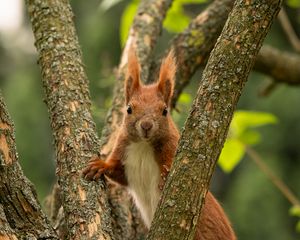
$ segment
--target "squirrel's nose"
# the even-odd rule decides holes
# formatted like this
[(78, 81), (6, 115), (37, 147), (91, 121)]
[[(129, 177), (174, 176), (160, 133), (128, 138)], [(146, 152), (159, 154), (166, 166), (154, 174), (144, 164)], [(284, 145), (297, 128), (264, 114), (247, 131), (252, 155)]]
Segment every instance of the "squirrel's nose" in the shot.
[(149, 121), (145, 121), (141, 123), (141, 127), (144, 131), (148, 131), (153, 127), (153, 123)]

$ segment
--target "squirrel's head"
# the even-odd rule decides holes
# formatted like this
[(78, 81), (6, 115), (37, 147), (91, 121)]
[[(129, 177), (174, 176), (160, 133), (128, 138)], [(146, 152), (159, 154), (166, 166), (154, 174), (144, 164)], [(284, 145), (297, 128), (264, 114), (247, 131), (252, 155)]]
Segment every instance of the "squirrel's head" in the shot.
[(128, 68), (125, 83), (125, 95), (126, 109), (124, 121), (126, 130), (130, 138), (135, 141), (145, 140), (146, 142), (167, 136), (170, 130), (169, 125), (172, 120), (169, 113), (171, 99), (173, 94), (174, 82), (176, 67), (173, 51), (171, 51), (161, 64), (159, 76), (156, 83), (149, 85), (143, 85), (140, 79), (140, 68), (138, 60), (133, 49), (130, 49), (128, 57)]

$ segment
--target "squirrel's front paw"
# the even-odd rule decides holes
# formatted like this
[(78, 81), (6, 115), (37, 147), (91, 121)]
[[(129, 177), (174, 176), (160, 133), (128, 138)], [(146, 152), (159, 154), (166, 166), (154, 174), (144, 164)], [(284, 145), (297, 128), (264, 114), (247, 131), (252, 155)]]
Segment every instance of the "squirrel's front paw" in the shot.
[(109, 167), (104, 161), (98, 158), (93, 158), (88, 164), (88, 165), (82, 172), (83, 177), (88, 180), (98, 180), (102, 174), (103, 174), (108, 171)]

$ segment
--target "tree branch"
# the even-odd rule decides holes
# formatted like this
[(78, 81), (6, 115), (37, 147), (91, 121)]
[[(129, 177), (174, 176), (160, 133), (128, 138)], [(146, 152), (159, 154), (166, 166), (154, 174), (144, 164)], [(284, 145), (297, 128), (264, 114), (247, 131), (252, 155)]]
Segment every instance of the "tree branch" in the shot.
[[(180, 94), (189, 82), (194, 73), (202, 66), (204, 66), (211, 51), (226, 21), (228, 14), (232, 7), (233, 0), (215, 0), (207, 9), (196, 17), (190, 24), (187, 29), (175, 36), (170, 45), (170, 48), (167, 52), (172, 48), (175, 50), (180, 68), (178, 71), (174, 94), (172, 102), (172, 106), (175, 107)], [(295, 84), (300, 84), (300, 74), (299, 65), (300, 59), (299, 55), (281, 51), (269, 46), (264, 46), (259, 53), (257, 57), (257, 61), (254, 66), (254, 70), (270, 76), (278, 83)]]
[(39, 63), (41, 67), (43, 84), (46, 95), (46, 103), (49, 110), (56, 150), (58, 182), (60, 186), (61, 196), (69, 239), (91, 238), (111, 239), (112, 233), (110, 225), (110, 214), (103, 181), (90, 183), (81, 179), (81, 170), (86, 162), (91, 158), (92, 154), (98, 152), (99, 144), (90, 110), (90, 99), (88, 87), (88, 80), (84, 71), (81, 57), (81, 53), (73, 22), (73, 14), (68, 1), (50, 0), (41, 1), (37, 0), (26, 0), (27, 6), (35, 38), (35, 44), (39, 54)]
[(171, 5), (172, 0), (143, 0), (140, 4), (132, 26), (129, 32), (129, 36), (122, 54), (120, 64), (118, 68), (118, 74), (114, 89), (113, 102), (106, 119), (106, 124), (102, 132), (101, 143), (101, 154), (107, 155), (111, 150), (117, 135), (118, 131), (117, 131), (122, 122), (123, 116), (124, 94), (123, 90), (128, 54), (129, 47), (134, 45), (141, 67), (141, 77), (143, 81), (147, 80), (149, 73), (149, 69), (151, 65), (151, 58), (153, 49), (155, 46), (162, 29), (162, 23), (167, 11)]
[(44, 238), (51, 239), (58, 239), (56, 234), (45, 215), (42, 211), (32, 184), (24, 175), (18, 162), (18, 156), (16, 150), (14, 131), (14, 126), (9, 116), (1, 94), (0, 95), (0, 239), (40, 239)]
[(178, 66), (181, 66), (178, 70), (174, 93), (172, 102), (172, 106), (175, 107), (177, 101), (184, 88), (189, 82), (191, 78), (199, 67), (205, 64), (209, 55), (215, 44), (227, 19), (229, 13), (232, 8), (234, 0), (216, 0), (209, 5), (207, 9), (197, 16), (183, 32), (178, 34), (172, 41), (170, 49), (174, 48), (177, 56)]
[(18, 239), (15, 233), (15, 232), (10, 226), (5, 214), (2, 204), (0, 204), (0, 224), (1, 222), (0, 229), (0, 239), (15, 240), (17, 240)]
[(250, 157), (250, 158), (274, 185), (281, 193), (292, 205), (300, 207), (300, 201), (295, 195), (283, 181), (278, 177), (276, 175), (271, 169), (262, 159), (258, 153), (251, 147), (250, 146), (246, 146), (246, 152)]
[(286, 34), (289, 40), (295, 51), (300, 52), (300, 41), (292, 25), (284, 8), (283, 7), (279, 13), (278, 18), (280, 22), (282, 27)]
[[(122, 123), (124, 102), (124, 94), (123, 90), (126, 71), (127, 60), (128, 56), (128, 50), (132, 44), (135, 48), (142, 69), (141, 74), (142, 79), (146, 81), (148, 77), (152, 53), (158, 38), (161, 32), (163, 20), (169, 7), (171, 6), (172, 0), (143, 0), (140, 4), (132, 26), (123, 52), (118, 70), (118, 75), (115, 83), (112, 106), (106, 118), (106, 124), (102, 132), (101, 143), (101, 153), (104, 157), (111, 151), (117, 136), (119, 127)], [(128, 195), (127, 190), (118, 186), (109, 188), (109, 197), (112, 208), (112, 214), (114, 219), (113, 224), (113, 228), (118, 230), (115, 234), (116, 239), (139, 239), (146, 231), (140, 218), (140, 216), (134, 205), (130, 196)]]
[(249, 1), (237, 0), (231, 13), (208, 61), (196, 98), (193, 103), (191, 111), (184, 128), (175, 160), (166, 183), (160, 205), (157, 210), (147, 239), (171, 239), (176, 240), (193, 239), (200, 212), (214, 168), (226, 138), (229, 126), (234, 110), (258, 52), (274, 18), (280, 9), (281, 0), (259, 0)]
[(271, 76), (273, 80), (277, 83), (285, 83), (291, 85), (296, 85), (300, 84), (300, 55), (281, 51), (272, 47), (268, 46), (263, 46), (258, 54), (254, 67), (254, 70), (258, 71), (267, 75)]

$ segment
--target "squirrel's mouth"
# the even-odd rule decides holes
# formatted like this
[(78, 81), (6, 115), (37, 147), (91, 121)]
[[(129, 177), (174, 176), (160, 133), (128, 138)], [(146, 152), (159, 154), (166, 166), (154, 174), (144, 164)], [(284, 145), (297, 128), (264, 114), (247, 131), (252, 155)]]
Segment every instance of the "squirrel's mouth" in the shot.
[(151, 139), (151, 138), (153, 134), (153, 132), (151, 131), (143, 131), (140, 137), (144, 140), (146, 140), (146, 141)]
[(150, 136), (149, 132), (143, 132), (143, 136), (141, 136), (145, 139), (149, 139), (150, 137)]

